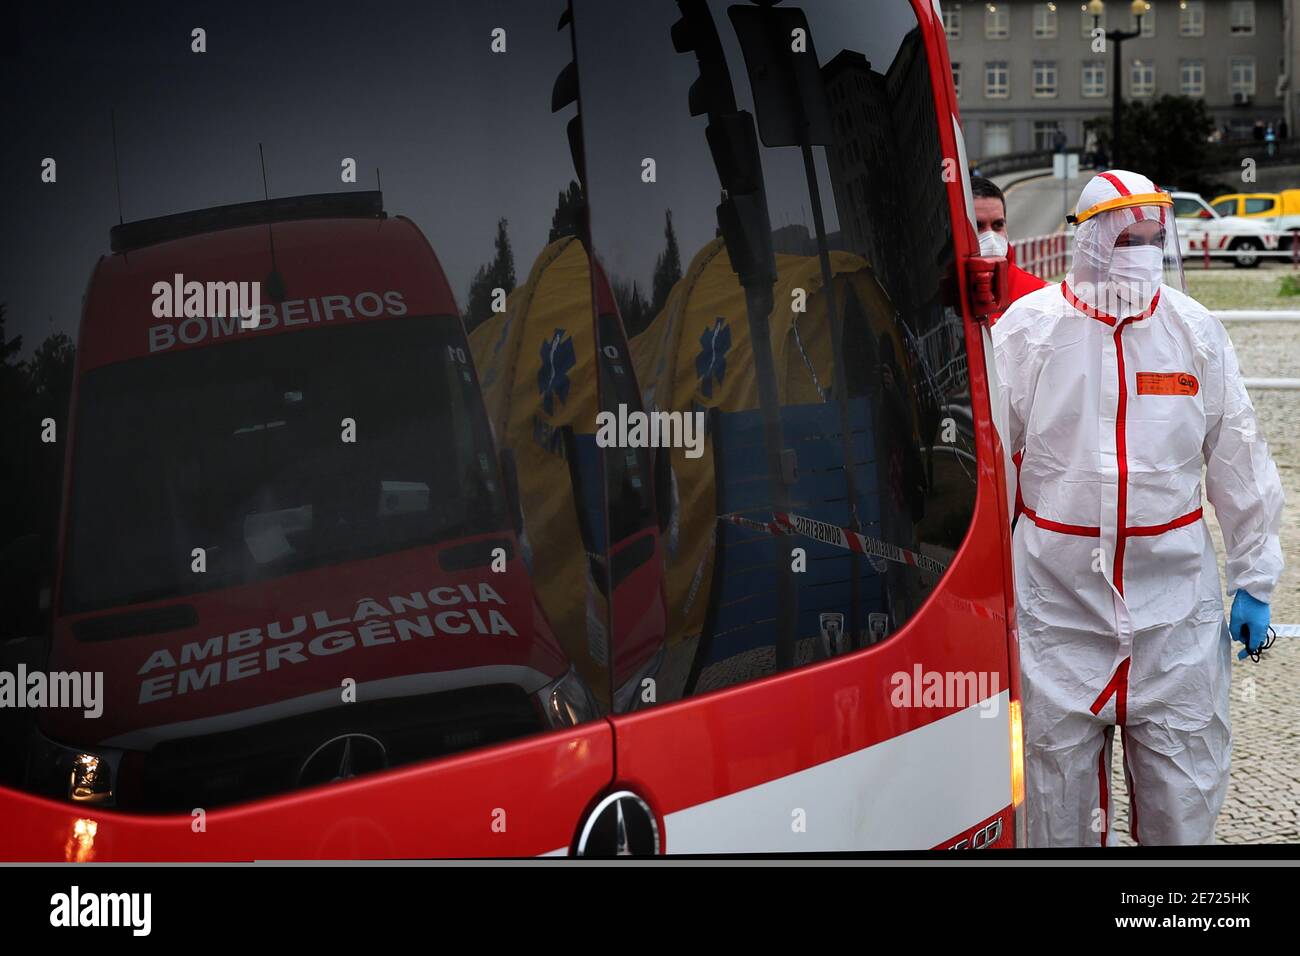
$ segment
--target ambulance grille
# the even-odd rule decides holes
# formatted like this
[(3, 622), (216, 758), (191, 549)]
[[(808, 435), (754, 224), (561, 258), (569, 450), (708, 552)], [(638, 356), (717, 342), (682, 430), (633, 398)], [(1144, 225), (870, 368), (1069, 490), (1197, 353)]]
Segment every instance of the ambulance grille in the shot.
[(515, 685), (492, 685), (422, 696), (346, 704), (332, 709), (227, 732), (165, 741), (146, 754), (129, 755), (140, 768), (139, 774), (124, 774), (118, 804), (122, 809), (159, 812), (188, 810), (196, 806), (212, 807), (289, 792), (304, 785), (300, 777), (305, 763), (329, 740), (351, 734), (370, 737), (383, 746), (387, 769), (527, 736), (546, 729), (530, 695)]

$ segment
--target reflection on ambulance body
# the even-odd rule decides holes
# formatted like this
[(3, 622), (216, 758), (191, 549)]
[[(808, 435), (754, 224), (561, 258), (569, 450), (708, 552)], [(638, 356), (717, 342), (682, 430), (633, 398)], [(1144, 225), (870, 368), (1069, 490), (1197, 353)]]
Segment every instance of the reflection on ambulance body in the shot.
[[(698, 251), (657, 317), (631, 343), (647, 409), (707, 410), (709, 426), (704, 456), (694, 460), (678, 449), (671, 453), (675, 534), (667, 541), (670, 671), (685, 670), (680, 660), (690, 659), (692, 692), (769, 672), (773, 625), (770, 585), (760, 583), (754, 571), (771, 581), (759, 530), (729, 523), (732, 516), (765, 522), (772, 517), (763, 467), (757, 384), (749, 349), (744, 297), (720, 238)], [(844, 327), (849, 406), (860, 533), (947, 562), (965, 533), (965, 511), (949, 516), (941, 504), (944, 486), (971, 484), (973, 471), (968, 405), (963, 426), (951, 419), (967, 391), (964, 364), (944, 364), (937, 356), (963, 351), (943, 338), (963, 335), (958, 319), (914, 335), (862, 256), (835, 250), (830, 256), (836, 307)], [(827, 297), (817, 256), (780, 255), (771, 330), (786, 443), (798, 462), (791, 504), (793, 512), (843, 527), (849, 524), (838, 410), (835, 400)], [(799, 661), (852, 648), (819, 640), (830, 618), (851, 640), (850, 554), (831, 545), (800, 539), (809, 557), (809, 570), (800, 576)], [(884, 559), (862, 556), (857, 571), (860, 581), (859, 644), (871, 643), (891, 633), (918, 608), (935, 577)], [(964, 432), (940, 439), (945, 428)]]
[[(535, 259), (527, 280), (507, 297), (506, 307), (473, 330), (469, 340), (481, 377), (485, 403), (498, 443), (515, 454), (529, 563), (538, 598), (566, 652), (602, 704), (633, 709), (641, 681), (656, 674), (664, 629), (663, 561), (655, 518), (651, 460), (645, 449), (597, 447), (597, 412), (623, 405), (639, 409), (640, 399), (617, 312), (602, 271), (596, 270), (593, 310), (593, 277), (589, 258), (580, 240), (570, 236), (549, 243)], [(610, 687), (602, 681), (604, 670), (610, 671)]]
[[(939, 132), (951, 119), (933, 100), (933, 64), (914, 8), (907, 3), (873, 4), (870, 17), (850, 1), (774, 6), (772, 16), (721, 0), (623, 11), (598, 3), (576, 2), (578, 59), (585, 55), (583, 123), (593, 249), (620, 286), (659, 277), (666, 208), (678, 242), (695, 255), (649, 325), (631, 339), (647, 409), (707, 412), (708, 432), (702, 458), (671, 452), (672, 521), (665, 536), (669, 623), (662, 701), (735, 685), (881, 641), (901, 630), (935, 591), (972, 524), (978, 484), (965, 324), (961, 312), (949, 190), (944, 177), (920, 175), (945, 160)], [(665, 142), (680, 145), (648, 201), (625, 190), (626, 170)], [(759, 18), (781, 27), (806, 18), (809, 57), (797, 64), (763, 41)], [(688, 42), (643, 47), (632, 70), (600, 52), (630, 22), (639, 33)], [(776, 380), (759, 385), (749, 331), (767, 325)], [(753, 115), (759, 155), (730, 162), (728, 148), (745, 154), (744, 137), (724, 131), (746, 126)], [(916, 632), (914, 652), (940, 657), (944, 634)], [(840, 372), (832, 360), (831, 300), (843, 330)], [(692, 85), (692, 95), (665, 109), (662, 90)], [(766, 262), (770, 247), (777, 273), (769, 307)], [(794, 534), (776, 519), (788, 500)], [(780, 77), (795, 68), (797, 95)], [(795, 130), (811, 136), (804, 157)], [(805, 312), (795, 312), (795, 293), (803, 290)]]
[[(61, 566), (50, 669), (105, 672), (104, 717), (90, 722), (74, 711), (45, 711), (28, 770), (33, 789), (67, 798), (69, 763), (84, 751), (101, 759), (114, 805), (145, 810), (215, 806), (504, 740), (594, 716), (590, 701), (538, 607), (516, 537), (459, 314), (437, 259), (413, 222), (384, 215), (379, 195), (361, 212), (354, 194), (204, 210), (207, 227), (183, 236), (187, 215), (121, 230), (92, 277), (82, 324)], [(219, 321), (161, 330), (149, 307), (155, 277), (263, 281), (270, 266), (266, 224), (274, 221), (276, 277), (286, 291), (274, 321), (247, 328)], [(348, 735), (362, 735), (338, 768), (327, 744)], [(345, 311), (309, 308), (311, 301), (366, 303)]]

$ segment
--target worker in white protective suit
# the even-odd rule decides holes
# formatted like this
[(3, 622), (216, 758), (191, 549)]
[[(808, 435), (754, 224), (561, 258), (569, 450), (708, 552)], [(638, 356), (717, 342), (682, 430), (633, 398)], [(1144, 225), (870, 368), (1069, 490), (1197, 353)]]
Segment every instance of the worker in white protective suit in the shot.
[[(1026, 795), (1030, 846), (1104, 846), (1111, 841), (1109, 782), (1114, 728), (1122, 729), (1133, 838), (1149, 845), (1210, 843), (1229, 779), (1231, 636), (1255, 652), (1266, 639), (1269, 599), (1283, 567), (1279, 539), (1282, 491), (1227, 335), (1219, 321), (1184, 292), (1171, 197), (1140, 174), (1116, 170), (1093, 177), (1080, 195), (1072, 267), (1064, 281), (1018, 299), (993, 328), (1000, 415), (1004, 415), (1008, 450), (1020, 452), (1013, 550), (1025, 716)], [(1224, 534), (1228, 591), (1235, 596), (1231, 629), (1225, 626), (1216, 556), (1202, 512), (1201, 480), (1204, 467), (1206, 490)]]

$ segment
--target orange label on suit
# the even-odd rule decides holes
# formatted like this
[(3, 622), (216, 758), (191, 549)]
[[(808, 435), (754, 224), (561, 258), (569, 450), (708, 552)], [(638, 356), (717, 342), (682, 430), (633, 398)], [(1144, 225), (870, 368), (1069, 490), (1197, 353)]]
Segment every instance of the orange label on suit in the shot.
[(1138, 372), (1136, 376), (1137, 384), (1137, 394), (1142, 395), (1174, 395), (1195, 396), (1199, 390), (1199, 382), (1193, 374), (1182, 372)]

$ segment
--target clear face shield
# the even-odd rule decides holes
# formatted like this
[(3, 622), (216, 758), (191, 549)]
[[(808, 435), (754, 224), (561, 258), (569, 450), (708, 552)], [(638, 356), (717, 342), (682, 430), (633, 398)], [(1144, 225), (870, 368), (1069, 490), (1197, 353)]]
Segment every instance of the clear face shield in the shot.
[(1147, 309), (1162, 284), (1182, 291), (1186, 290), (1174, 215), (1168, 206), (1152, 204), (1118, 208), (1101, 212), (1079, 225), (1075, 237), (1075, 254), (1069, 283), (1075, 295), (1101, 311), (1119, 317), (1139, 314)]

